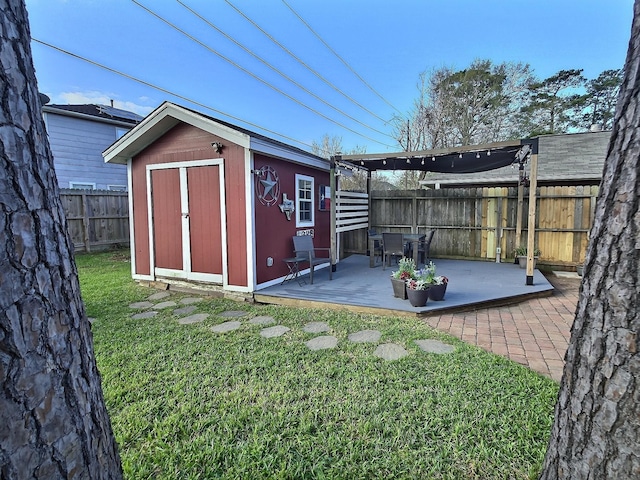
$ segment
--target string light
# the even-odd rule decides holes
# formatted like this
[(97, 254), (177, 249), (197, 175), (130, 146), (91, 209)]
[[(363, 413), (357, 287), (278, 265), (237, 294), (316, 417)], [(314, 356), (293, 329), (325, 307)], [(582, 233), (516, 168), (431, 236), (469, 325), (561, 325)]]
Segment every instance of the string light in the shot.
[(476, 157), (478, 160), (480, 158), (480, 154), (481, 153), (477, 152)]
[(490, 156), (491, 155), (491, 151), (489, 149), (487, 152), (487, 156)]
[(421, 165), (424, 165), (425, 163), (424, 157), (421, 162)]
[(409, 158), (407, 158), (406, 162), (408, 163), (406, 164), (411, 164), (411, 162)]
[(436, 161), (435, 156), (432, 156), (432, 162), (435, 162)]
[(382, 164), (383, 162), (383, 165), (386, 165), (387, 164), (386, 160), (387, 159), (383, 160)]
[(463, 158), (463, 154), (461, 152), (459, 155), (460, 160), (461, 159)]

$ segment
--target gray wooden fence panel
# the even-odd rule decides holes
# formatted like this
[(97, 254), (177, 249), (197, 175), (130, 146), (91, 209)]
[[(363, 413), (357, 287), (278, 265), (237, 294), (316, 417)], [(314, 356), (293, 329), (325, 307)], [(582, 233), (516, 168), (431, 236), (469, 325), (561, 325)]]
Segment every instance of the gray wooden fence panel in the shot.
[[(436, 256), (454, 258), (496, 259), (496, 247), (501, 247), (501, 259), (512, 258), (515, 247), (517, 208), (517, 187), (501, 188), (463, 188), (432, 190), (398, 191), (374, 191), (371, 195), (371, 227), (383, 232), (425, 233), (434, 228), (438, 230), (431, 245), (431, 253)], [(586, 186), (582, 187), (543, 187), (538, 190), (536, 226), (536, 244), (542, 251), (541, 263), (573, 265), (583, 262), (586, 252), (588, 232), (591, 226), (598, 187)], [(367, 238), (365, 229), (342, 234), (341, 242), (344, 253), (367, 253)], [(522, 235), (526, 239), (527, 230), (528, 194), (525, 189), (523, 210), (525, 214)]]
[(126, 192), (87, 190), (63, 189), (61, 193), (61, 199), (67, 220), (68, 230), (73, 242), (75, 251), (87, 251), (98, 250), (129, 245), (129, 209), (128, 196)]

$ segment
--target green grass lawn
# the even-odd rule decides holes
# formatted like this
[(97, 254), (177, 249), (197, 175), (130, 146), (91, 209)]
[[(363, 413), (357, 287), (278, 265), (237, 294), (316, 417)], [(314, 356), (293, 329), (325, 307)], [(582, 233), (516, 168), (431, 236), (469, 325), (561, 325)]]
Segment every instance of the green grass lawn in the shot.
[[(179, 325), (170, 308), (151, 319), (133, 320), (129, 303), (146, 299), (154, 291), (138, 286), (130, 278), (130, 264), (126, 253), (102, 253), (76, 257), (87, 315), (96, 319), (92, 328), (105, 397), (127, 479), (184, 479), (207, 478), (246, 479), (275, 478), (355, 479), (360, 478), (513, 479), (531, 478), (538, 472), (546, 449), (558, 387), (556, 383), (510, 361), (433, 330), (418, 319), (412, 319), (242, 303), (211, 298), (197, 304), (197, 312), (211, 314), (202, 324)], [(396, 361), (384, 361), (372, 355), (375, 345), (348, 342), (347, 335), (366, 328), (382, 331), (381, 343), (394, 342), (403, 345), (411, 355)], [(340, 342), (335, 350), (311, 351), (303, 343), (315, 335), (304, 333), (301, 326), (311, 321), (326, 321)], [(267, 339), (258, 335), (261, 327), (248, 324), (248, 317), (268, 314), (292, 330), (282, 337)], [(215, 335), (209, 327), (228, 320), (215, 315), (226, 310), (246, 310), (249, 314), (238, 331)], [(455, 352), (447, 355), (428, 354), (419, 349), (413, 340), (436, 338), (455, 346)]]

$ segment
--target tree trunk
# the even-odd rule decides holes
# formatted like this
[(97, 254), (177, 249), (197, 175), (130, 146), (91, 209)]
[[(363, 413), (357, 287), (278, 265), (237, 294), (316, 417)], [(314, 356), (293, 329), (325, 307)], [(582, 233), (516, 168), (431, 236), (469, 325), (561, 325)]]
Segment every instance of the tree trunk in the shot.
[(94, 356), (91, 332), (81, 299), (77, 274), (47, 137), (42, 119), (41, 108), (32, 61), (26, 9), (22, 0), (0, 0), (0, 156), (0, 329), (0, 479), (104, 478), (122, 479), (120, 460), (105, 406)]
[(625, 66), (625, 76), (618, 99), (616, 114), (588, 249), (586, 266), (555, 413), (555, 418), (541, 479), (640, 479), (640, 355), (638, 351), (640, 326), (640, 156), (640, 0), (635, 1), (631, 40)]

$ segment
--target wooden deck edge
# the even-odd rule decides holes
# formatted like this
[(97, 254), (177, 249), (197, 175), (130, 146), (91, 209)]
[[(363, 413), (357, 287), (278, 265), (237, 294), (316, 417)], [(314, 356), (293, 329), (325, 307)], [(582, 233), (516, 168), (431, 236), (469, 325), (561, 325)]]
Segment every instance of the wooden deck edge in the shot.
[(418, 312), (414, 312), (356, 305), (348, 305), (302, 299), (297, 299), (260, 294), (255, 293), (254, 296), (254, 301), (258, 303), (270, 304), (288, 306), (299, 308), (330, 309), (333, 310), (344, 310), (356, 313), (362, 313), (383, 316), (395, 316), (416, 318), (419, 317)]
[(369, 307), (357, 305), (348, 305), (302, 299), (298, 299), (254, 293), (254, 301), (258, 303), (288, 306), (299, 308), (310, 308), (321, 309), (344, 310), (356, 313), (361, 313), (385, 316), (392, 316), (418, 318), (427, 318), (441, 315), (488, 308), (517, 304), (530, 299), (547, 297), (553, 295), (554, 288), (547, 290), (523, 294), (515, 296), (448, 307), (444, 305), (442, 308), (411, 312), (403, 310), (387, 309), (379, 307)]

